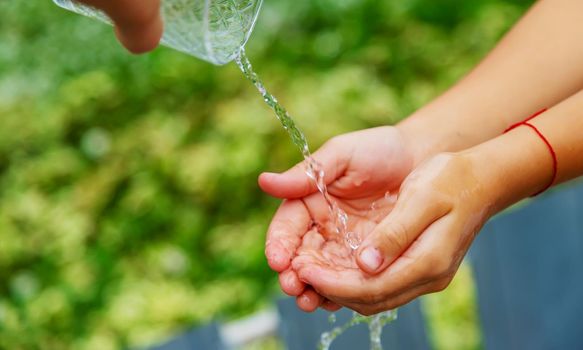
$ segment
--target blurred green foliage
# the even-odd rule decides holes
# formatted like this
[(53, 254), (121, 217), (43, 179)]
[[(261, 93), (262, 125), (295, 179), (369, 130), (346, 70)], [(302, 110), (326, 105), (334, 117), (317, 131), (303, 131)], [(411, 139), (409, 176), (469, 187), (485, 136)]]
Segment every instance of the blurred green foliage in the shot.
[(483, 348), (478, 318), (477, 301), (477, 296), (470, 266), (464, 262), (460, 267), (452, 282), (444, 292), (427, 295), (422, 298), (425, 315), (428, 325), (429, 335), (436, 350), (449, 350), (453, 349), (478, 350)]
[[(242, 77), (233, 64), (219, 68), (164, 48), (140, 57), (128, 55), (116, 43), (108, 27), (59, 9), (49, 1), (0, 1), (0, 275), (0, 349), (110, 349), (149, 344), (197, 323), (241, 316), (269, 303), (276, 291), (275, 275), (268, 270), (263, 255), (264, 231), (278, 202), (260, 193), (254, 182), (262, 170), (283, 170), (301, 159), (253, 88)], [(396, 122), (437, 95), (472, 67), (493, 45), (531, 2), (512, 0), (327, 0), (293, 1), (267, 1), (247, 50), (258, 72), (304, 128), (314, 149), (332, 135), (357, 129)]]

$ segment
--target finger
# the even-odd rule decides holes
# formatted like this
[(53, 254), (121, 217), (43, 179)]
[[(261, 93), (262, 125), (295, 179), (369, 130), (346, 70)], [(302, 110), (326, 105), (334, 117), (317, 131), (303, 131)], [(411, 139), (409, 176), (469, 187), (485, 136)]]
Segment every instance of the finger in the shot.
[[(456, 258), (457, 239), (451, 240), (450, 236), (459, 229), (452, 218), (448, 217), (440, 220), (431, 225), (414, 243), (409, 249), (405, 252), (391, 265), (385, 270), (383, 280), (390, 276), (390, 282), (386, 284), (384, 291), (385, 297), (376, 303), (377, 312), (394, 309), (407, 303), (419, 296), (444, 290), (449, 284), (463, 256)], [(355, 302), (350, 304), (355, 307), (359, 304), (364, 310), (369, 303)]]
[[(263, 191), (275, 197), (282, 198), (300, 198), (316, 192), (318, 189), (316, 183), (307, 174), (307, 166), (306, 162), (301, 162), (287, 171), (281, 174), (273, 173), (264, 173), (259, 176), (259, 185)], [(324, 172), (324, 183), (329, 184), (344, 174), (349, 162), (350, 154), (347, 150), (348, 147), (346, 143), (339, 142), (333, 139), (335, 141), (329, 141), (316, 152), (313, 157)]]
[[(402, 281), (401, 286), (407, 283), (424, 282), (431, 282), (453, 274), (453, 270), (462, 260), (464, 255), (460, 250), (460, 244), (466, 247), (463, 249), (464, 254), (471, 241), (464, 240), (460, 240), (459, 233), (463, 228), (454, 216), (449, 215), (435, 222), (425, 230), (413, 244), (396, 260), (387, 268), (383, 274), (392, 275), (396, 281)], [(387, 294), (394, 295), (401, 292), (397, 284), (387, 284)]]
[(324, 298), (317, 293), (311, 288), (307, 288), (301, 295), (296, 298), (296, 303), (300, 309), (306, 312), (314, 312), (323, 302)]
[(159, 44), (163, 31), (163, 25), (160, 10), (160, 0), (80, 0), (89, 5), (103, 10), (111, 19), (114, 23), (119, 41), (131, 52), (137, 54), (153, 50)]
[(347, 303), (342, 305), (365, 316), (370, 316), (382, 312), (397, 309), (411, 302), (421, 296), (443, 290), (448, 283), (448, 281), (433, 281), (421, 285), (383, 301), (375, 304), (359, 303)]
[(413, 243), (422, 232), (434, 222), (448, 213), (449, 207), (424, 191), (413, 188), (405, 188), (398, 198), (395, 208), (384, 220), (380, 222), (362, 244), (357, 253), (357, 263), (362, 270), (369, 274), (378, 274), (396, 259)]
[(295, 255), (296, 250), (301, 244), (303, 235), (308, 231), (311, 220), (308, 212), (302, 201), (296, 200), (286, 200), (281, 205), (274, 216), (267, 233), (266, 246), (265, 253), (270, 267), (277, 272), (282, 272), (289, 268), (291, 260)]
[(309, 210), (311, 218), (318, 226), (318, 230), (314, 232), (310, 241), (306, 242), (306, 237), (304, 237), (304, 247), (308, 249), (320, 246), (324, 242), (318, 242), (318, 239), (314, 238), (319, 236), (322, 239), (327, 238), (330, 232), (335, 232), (336, 227), (336, 223), (330, 213), (330, 208), (328, 203), (324, 197), (319, 192), (302, 198), (302, 201)]
[(293, 270), (297, 272), (299, 279), (305, 283), (310, 285), (320, 294), (334, 301), (343, 300), (358, 301), (360, 296), (365, 295), (374, 287), (375, 280), (368, 277), (358, 268), (349, 268), (330, 266), (322, 263), (319, 257), (309, 254), (302, 254), (294, 258), (292, 264)]
[(335, 312), (341, 309), (343, 307), (327, 299), (325, 299), (322, 304), (321, 307), (325, 310), (331, 312)]
[(279, 281), (281, 288), (283, 292), (290, 296), (299, 296), (305, 289), (306, 285), (300, 281), (295, 271), (289, 269), (279, 274)]
[(447, 275), (451, 260), (454, 255), (454, 247), (457, 242), (452, 243), (451, 239), (446, 239), (446, 233), (456, 229), (450, 220), (441, 219), (433, 224), (392, 264), (382, 273), (372, 276), (357, 268), (342, 268), (334, 266), (324, 265), (319, 261), (317, 256), (306, 254), (299, 255), (294, 259), (292, 264), (301, 281), (310, 285), (323, 296), (341, 305), (346, 305), (350, 303), (376, 304), (382, 302), (388, 298), (392, 298)]
[(377, 313), (382, 311), (395, 309), (406, 304), (420, 296), (444, 290), (452, 280), (455, 270), (461, 261), (462, 255), (456, 260), (456, 252), (457, 240), (452, 241), (448, 236), (456, 236), (451, 234), (459, 229), (452, 218), (445, 218), (433, 224), (416, 240), (414, 244), (383, 272), (382, 276), (387, 282), (384, 292), (385, 297), (375, 303), (357, 302), (359, 301), (342, 303), (342, 305), (365, 314)]
[[(390, 284), (390, 278), (368, 277), (363, 277), (363, 272), (358, 269), (336, 270), (321, 266), (310, 265), (299, 268), (298, 274), (301, 280), (310, 285), (319, 294), (337, 304), (347, 306), (354, 303), (373, 304), (381, 302), (385, 299), (384, 285)], [(399, 288), (408, 289), (418, 287), (412, 283), (407, 283), (403, 284), (399, 284)], [(390, 286), (390, 288), (396, 288), (396, 286)], [(294, 269), (296, 268), (294, 259)]]

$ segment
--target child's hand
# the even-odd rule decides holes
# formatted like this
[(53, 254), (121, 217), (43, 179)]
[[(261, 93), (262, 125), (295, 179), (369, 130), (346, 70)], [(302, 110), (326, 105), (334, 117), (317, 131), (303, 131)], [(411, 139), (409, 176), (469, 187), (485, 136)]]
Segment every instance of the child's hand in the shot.
[[(332, 198), (350, 215), (349, 230), (362, 233), (371, 230), (391, 208), (391, 202), (382, 200), (387, 192), (396, 193), (402, 181), (412, 169), (413, 163), (412, 153), (397, 129), (390, 127), (382, 127), (348, 134), (332, 139), (314, 154), (314, 158), (320, 163), (325, 171), (325, 180)], [(309, 287), (300, 281), (290, 264), (302, 242), (302, 237), (314, 227), (318, 227), (321, 233), (327, 234), (330, 255), (339, 255), (339, 259), (346, 259), (350, 267), (356, 267), (354, 260), (349, 260), (353, 253), (340, 236), (336, 238), (330, 218), (329, 210), (323, 198), (312, 181), (307, 177), (304, 163), (302, 163), (282, 174), (262, 174), (259, 179), (260, 186), (267, 193), (280, 198), (287, 198), (276, 213), (270, 226), (266, 244), (266, 254), (269, 264), (275, 271), (280, 273), (280, 285), (287, 294), (298, 297), (298, 304), (304, 311), (312, 311), (320, 305), (328, 309), (333, 309), (338, 307), (325, 301)], [(381, 208), (371, 211), (371, 205), (376, 201)]]
[(491, 185), (478, 170), (489, 164), (478, 165), (463, 154), (441, 154), (426, 162), (412, 172), (404, 182), (393, 210), (373, 229), (357, 252), (356, 259), (336, 244), (325, 240), (321, 233), (313, 229), (305, 235), (291, 265), (301, 280), (310, 285), (321, 295), (333, 302), (368, 315), (398, 307), (421, 295), (442, 290), (449, 284), (468, 248), (479, 230), (493, 212), (495, 195)]
[(79, 0), (86, 4), (103, 10), (115, 22), (116, 34), (119, 40), (130, 52), (138, 54), (153, 50), (159, 44), (163, 31), (163, 25), (160, 13), (160, 0)]

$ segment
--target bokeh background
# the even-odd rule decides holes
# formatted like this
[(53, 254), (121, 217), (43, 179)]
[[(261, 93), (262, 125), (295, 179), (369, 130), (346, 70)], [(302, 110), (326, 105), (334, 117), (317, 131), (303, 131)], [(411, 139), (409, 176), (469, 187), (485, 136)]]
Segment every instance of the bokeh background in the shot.
[[(0, 349), (115, 349), (153, 344), (187, 328), (214, 320), (233, 320), (270, 305), (279, 294), (275, 275), (268, 270), (263, 254), (265, 230), (278, 202), (260, 193), (255, 178), (263, 170), (282, 171), (301, 159), (268, 109), (233, 64), (219, 68), (165, 48), (141, 57), (131, 56), (120, 48), (108, 27), (57, 8), (50, 0), (32, 1), (3, 0), (0, 9)], [(333, 135), (358, 129), (397, 122), (444, 90), (477, 63), (532, 2), (525, 0), (279, 0), (267, 0), (247, 49), (257, 71), (303, 127), (314, 149)], [(424, 303), (434, 343), (440, 349), (478, 349), (481, 345), (473, 302), (474, 293), (468, 268), (463, 268), (451, 287), (443, 293), (427, 298)]]

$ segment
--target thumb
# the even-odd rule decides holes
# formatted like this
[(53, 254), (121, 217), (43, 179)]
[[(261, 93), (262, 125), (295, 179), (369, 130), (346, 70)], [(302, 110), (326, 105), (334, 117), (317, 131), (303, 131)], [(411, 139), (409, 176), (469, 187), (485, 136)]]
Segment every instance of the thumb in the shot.
[(150, 51), (158, 45), (163, 32), (163, 25), (160, 10), (160, 0), (80, 0), (82, 2), (100, 9), (104, 11), (111, 19), (115, 24), (116, 34), (120, 42), (132, 53), (141, 53)]
[(404, 252), (408, 249), (422, 232), (438, 219), (447, 213), (447, 208), (434, 200), (430, 200), (424, 195), (413, 194), (413, 196), (401, 195), (391, 213), (382, 221), (376, 227), (366, 238), (357, 252), (357, 263), (361, 269), (367, 273), (374, 275), (383, 271)]
[[(291, 199), (304, 197), (310, 194), (315, 193), (318, 189), (316, 182), (308, 176), (308, 166), (307, 161), (303, 161), (285, 172), (280, 174), (276, 173), (264, 173), (260, 175), (258, 182), (262, 190), (275, 197)], [(347, 146), (332, 139), (321, 147), (312, 157), (316, 162), (316, 167), (324, 173), (323, 181), (327, 185), (331, 183), (339, 177), (343, 175), (349, 164), (350, 154)]]

